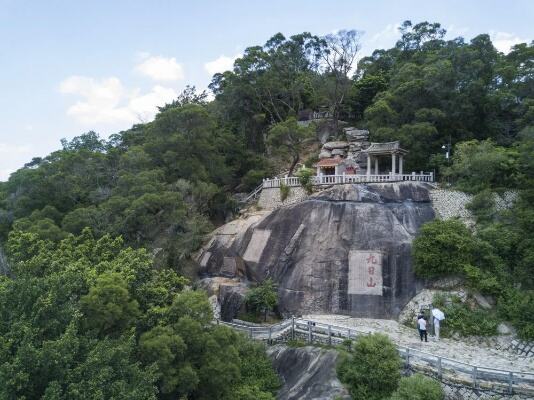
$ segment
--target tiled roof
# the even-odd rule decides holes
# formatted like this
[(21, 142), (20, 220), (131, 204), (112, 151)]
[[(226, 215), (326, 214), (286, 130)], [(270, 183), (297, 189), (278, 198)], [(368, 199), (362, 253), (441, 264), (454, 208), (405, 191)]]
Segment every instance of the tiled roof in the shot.
[(373, 143), (366, 149), (362, 151), (364, 152), (373, 154), (382, 153), (386, 153), (386, 154), (395, 152), (406, 153), (408, 152), (401, 148), (399, 140), (392, 142), (377, 143)]
[(334, 158), (326, 158), (322, 159), (314, 165), (317, 167), (327, 167), (336, 166), (340, 164), (344, 160), (341, 158), (338, 157)]

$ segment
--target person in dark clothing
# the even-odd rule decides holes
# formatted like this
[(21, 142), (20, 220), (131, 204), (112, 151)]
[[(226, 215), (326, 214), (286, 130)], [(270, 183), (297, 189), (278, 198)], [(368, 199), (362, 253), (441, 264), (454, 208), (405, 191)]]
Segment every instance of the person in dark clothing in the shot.
[(423, 316), (421, 316), (418, 320), (418, 328), (420, 336), (422, 342), (424, 337), (425, 342), (428, 342), (427, 337), (427, 321), (425, 317)]

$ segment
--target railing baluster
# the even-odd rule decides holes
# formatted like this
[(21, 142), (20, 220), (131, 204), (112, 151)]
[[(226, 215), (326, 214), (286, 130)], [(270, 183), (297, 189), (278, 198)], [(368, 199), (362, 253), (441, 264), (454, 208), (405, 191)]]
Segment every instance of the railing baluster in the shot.
[(511, 396), (513, 393), (513, 372), (509, 372), (508, 383), (508, 392)]

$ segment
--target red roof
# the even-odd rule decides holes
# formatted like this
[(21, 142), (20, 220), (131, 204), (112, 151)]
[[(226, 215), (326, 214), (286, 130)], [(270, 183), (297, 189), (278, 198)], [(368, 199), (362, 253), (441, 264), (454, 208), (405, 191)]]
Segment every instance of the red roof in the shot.
[(341, 158), (324, 158), (315, 164), (316, 167), (329, 167), (336, 166), (342, 162), (344, 160)]

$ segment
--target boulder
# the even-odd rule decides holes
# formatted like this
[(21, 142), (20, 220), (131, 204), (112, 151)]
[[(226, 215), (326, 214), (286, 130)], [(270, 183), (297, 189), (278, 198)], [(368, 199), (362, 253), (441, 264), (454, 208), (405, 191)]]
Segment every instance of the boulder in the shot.
[(319, 155), (319, 159), (330, 158), (332, 155), (331, 151), (323, 149), (322, 149)]
[(500, 323), (497, 328), (499, 335), (510, 335), (513, 333), (513, 329), (508, 325), (505, 323)]
[(346, 155), (346, 151), (342, 149), (333, 149), (331, 152), (332, 156), (341, 155), (339, 156), (344, 156)]
[(367, 130), (361, 130), (354, 128), (350, 127), (344, 129), (345, 134), (349, 142), (357, 141), (368, 140), (369, 136), (369, 131)]
[(336, 350), (329, 350), (308, 346), (295, 348), (282, 345), (271, 346), (267, 351), (273, 363), (274, 368), (282, 379), (283, 385), (276, 396), (278, 400), (295, 400), (299, 399), (318, 400), (351, 399), (350, 395), (337, 378), (336, 367), (339, 354)]
[(479, 293), (474, 293), (473, 296), (474, 299), (479, 306), (484, 309), (491, 309), (493, 301)]
[(335, 141), (333, 142), (328, 142), (323, 145), (323, 149), (329, 150), (340, 149), (348, 149), (349, 145), (349, 143), (348, 142), (340, 141)]
[[(226, 257), (236, 257), (243, 260), (242, 280), (260, 282), (270, 277), (278, 284), (279, 310), (285, 316), (307, 313), (341, 313), (359, 317), (396, 318), (404, 306), (423, 285), (413, 274), (411, 262), (411, 243), (421, 225), (434, 217), (426, 184), (417, 182), (402, 183), (337, 185), (293, 205), (277, 209), (250, 223), (236, 224), (244, 228), (230, 238), (226, 235), (216, 235), (199, 255), (202, 276), (225, 276), (224, 261)], [(233, 305), (227, 310), (235, 310), (237, 306), (236, 298), (229, 298)], [(221, 302), (221, 315), (225, 313), (224, 298)], [(219, 232), (232, 230), (221, 228)]]

